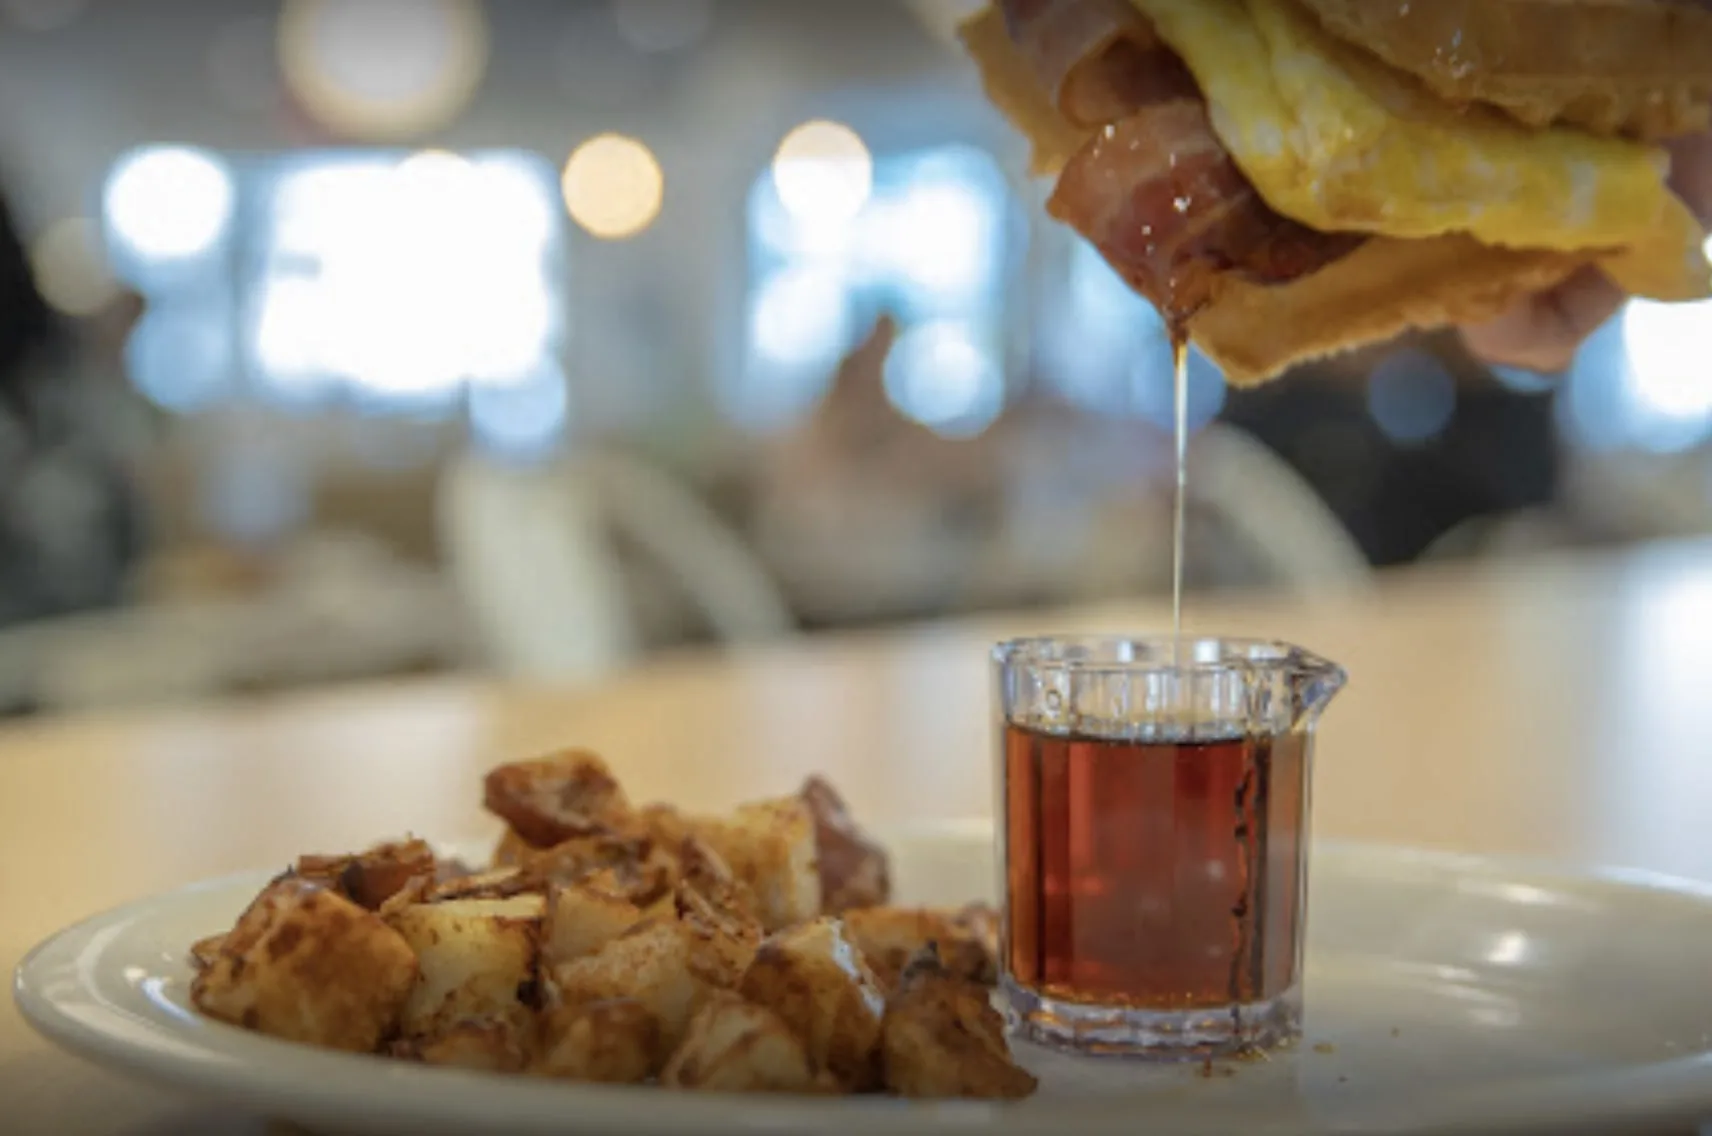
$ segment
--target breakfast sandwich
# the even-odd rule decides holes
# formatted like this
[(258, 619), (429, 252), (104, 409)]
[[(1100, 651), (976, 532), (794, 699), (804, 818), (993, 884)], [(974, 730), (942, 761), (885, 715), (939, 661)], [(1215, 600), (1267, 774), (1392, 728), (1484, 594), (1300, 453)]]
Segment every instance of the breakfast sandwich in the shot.
[(961, 29), (990, 98), (1031, 142), (1035, 172), (1057, 177), (1048, 212), (1090, 241), (1120, 276), (1203, 349), (1236, 385), (1258, 383), (1301, 361), (1390, 338), (1405, 329), (1478, 322), (1592, 264), (1635, 296), (1676, 302), (1712, 296), (1705, 230), (1670, 186), (1669, 140), (1712, 128), (1712, 2), (1698, 0), (995, 0)]

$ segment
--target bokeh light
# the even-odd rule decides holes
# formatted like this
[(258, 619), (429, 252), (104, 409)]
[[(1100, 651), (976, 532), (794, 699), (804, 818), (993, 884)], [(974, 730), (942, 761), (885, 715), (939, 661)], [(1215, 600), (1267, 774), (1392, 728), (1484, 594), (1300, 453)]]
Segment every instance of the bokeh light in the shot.
[(52, 224), (37, 237), (30, 249), (32, 270), (38, 289), (49, 304), (61, 312), (76, 317), (86, 317), (99, 312), (117, 296), (118, 286), (107, 265), (99, 224), (91, 218), (64, 218)]
[(125, 366), (135, 388), (157, 406), (181, 414), (206, 409), (226, 393), (235, 369), (231, 327), (223, 312), (189, 304), (176, 304), (150, 309), (132, 332), (125, 347)]
[(419, 401), (473, 382), (510, 382), (537, 369), (554, 347), (558, 301), (547, 275), (546, 250), (554, 235), (551, 168), (532, 170), (516, 159), (466, 157), (431, 150), (392, 164), (372, 160), (308, 165), (282, 178), (273, 199), (270, 259), (274, 266), (261, 287), (251, 347), (264, 382), (299, 389), (320, 387), (331, 375), (375, 397)]
[(553, 451), (565, 434), (569, 409), (569, 393), (565, 376), (556, 363), (545, 363), (514, 383), (474, 385), (469, 391), (469, 412), (471, 429), (479, 443), (510, 458), (528, 460), (543, 456)]
[(816, 120), (799, 125), (785, 136), (775, 155), (772, 171), (778, 199), (799, 223), (819, 228), (843, 226), (853, 220), (867, 202), (873, 189), (873, 162), (870, 152), (858, 134), (848, 126), (825, 120)]
[(653, 223), (663, 206), (664, 176), (658, 160), (643, 142), (623, 135), (608, 133), (587, 140), (570, 155), (563, 172), (562, 187), (566, 206), (573, 219), (592, 235), (605, 240), (623, 240), (641, 233)]
[(1636, 299), (1628, 304), (1622, 316), (1623, 336), (1629, 359), (1630, 380), (1634, 394), (1645, 406), (1671, 419), (1699, 421), (1712, 417), (1712, 302), (1670, 304)]
[(857, 345), (861, 328), (883, 312), (904, 330), (887, 363), (889, 393), (902, 412), (949, 436), (978, 432), (995, 418), (1007, 397), (1002, 358), (1005, 266), (1014, 249), (1006, 220), (1011, 190), (989, 153), (956, 142), (873, 158), (851, 128), (820, 120), (791, 132), (774, 162), (753, 182), (748, 202), (750, 256), (747, 334), (741, 364), (721, 382), (724, 412), (747, 429), (775, 430), (801, 418), (822, 397), (843, 356)]
[(286, 82), (308, 112), (326, 127), (358, 138), (409, 138), (448, 123), (468, 104), (485, 74), (489, 51), (487, 24), (481, 8), (474, 0), (286, 0), (279, 24), (279, 65)]
[(779, 266), (752, 288), (748, 296), (746, 348), (743, 367), (734, 386), (723, 393), (726, 413), (742, 427), (760, 430), (777, 429), (808, 410), (824, 392), (843, 352), (851, 345), (855, 330), (849, 283), (837, 266), (812, 263)]
[(911, 318), (932, 319), (954, 315), (989, 301), (1002, 283), (1006, 186), (991, 157), (969, 148), (954, 146), (926, 154), (902, 169), (887, 193), (877, 193), (861, 216), (860, 233), (853, 246), (861, 272), (889, 280), (894, 305)]
[(752, 293), (750, 301), (749, 333), (751, 349), (768, 361), (787, 364), (832, 366), (851, 343), (852, 321), (846, 284), (839, 273), (820, 265), (803, 265), (776, 271)]
[(956, 321), (941, 321), (918, 326), (904, 333), (894, 345), (885, 362), (883, 376), (887, 396), (902, 414), (948, 437), (969, 437), (980, 433), (997, 418), (1004, 405), (1005, 387), (1003, 371), (995, 354), (967, 325)]
[(1369, 376), (1367, 398), (1369, 413), (1388, 439), (1402, 445), (1420, 445), (1436, 437), (1448, 427), (1455, 413), (1457, 394), (1455, 378), (1438, 358), (1420, 350), (1402, 349), (1393, 352), (1378, 363)]
[(1712, 436), (1712, 301), (1671, 305), (1636, 299), (1585, 341), (1556, 401), (1560, 424), (1568, 438), (1578, 447), (1597, 452), (1633, 448), (1652, 453), (1675, 453), (1694, 447)]
[(154, 261), (187, 259), (210, 252), (224, 236), (232, 218), (236, 192), (230, 171), (222, 160), (204, 151), (181, 147), (145, 147), (121, 159), (113, 169), (104, 192), (104, 218), (109, 234), (136, 257)]

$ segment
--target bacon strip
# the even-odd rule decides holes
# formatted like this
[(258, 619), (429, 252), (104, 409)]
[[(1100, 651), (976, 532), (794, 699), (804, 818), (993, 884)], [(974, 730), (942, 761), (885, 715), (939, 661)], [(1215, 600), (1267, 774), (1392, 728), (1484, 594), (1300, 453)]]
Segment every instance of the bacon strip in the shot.
[(1358, 234), (1326, 234), (1283, 218), (1266, 205), (1211, 132), (1204, 103), (1186, 100), (1148, 108), (1105, 129), (1066, 165), (1047, 207), (1050, 213), (1088, 238), (1125, 281), (1156, 305), (1169, 321), (1186, 320), (1215, 298), (1220, 278), (1228, 275), (1259, 284), (1283, 284), (1298, 279), (1353, 251), (1363, 240)]
[(1220, 279), (1227, 276), (1263, 284), (1282, 284), (1300, 278), (1348, 254), (1362, 242), (1358, 235), (1321, 233), (1278, 215), (1263, 201), (1213, 131), (1205, 100), (1188, 69), (1127, 0), (999, 0), (1011, 38), (1065, 118), (1079, 126), (1100, 130), (1065, 166), (1048, 207), (1051, 214), (1086, 237), (1124, 279), (1173, 321), (1185, 320), (1215, 297)]

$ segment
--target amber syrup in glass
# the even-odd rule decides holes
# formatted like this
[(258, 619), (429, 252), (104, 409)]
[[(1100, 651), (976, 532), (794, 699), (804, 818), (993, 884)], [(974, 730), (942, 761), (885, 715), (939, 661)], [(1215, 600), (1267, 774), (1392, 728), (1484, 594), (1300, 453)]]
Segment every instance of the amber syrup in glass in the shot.
[(1307, 734), (1186, 740), (1130, 740), (1050, 734), (1011, 724), (1005, 733), (1006, 951), (1010, 977), (1022, 986), (1063, 1002), (1154, 1010), (1210, 1009), (1269, 1001), (1294, 987), (1300, 966), (1298, 924), (1304, 917)]

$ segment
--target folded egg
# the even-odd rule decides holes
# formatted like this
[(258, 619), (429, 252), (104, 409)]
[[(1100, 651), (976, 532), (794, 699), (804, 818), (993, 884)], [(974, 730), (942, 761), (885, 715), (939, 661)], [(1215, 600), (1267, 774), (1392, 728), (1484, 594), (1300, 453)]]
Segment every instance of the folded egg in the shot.
[(1190, 68), (1208, 103), (1214, 130), (1261, 197), (1281, 215), (1324, 232), (1363, 232), (1410, 240), (1464, 233), (1489, 246), (1596, 253), (1603, 268), (1627, 291), (1657, 299), (1678, 300), (1712, 295), (1712, 276), (1703, 249), (1706, 234), (1688, 209), (1668, 188), (1669, 158), (1657, 147), (1568, 127), (1534, 128), (1488, 107), (1456, 107), (1432, 95), (1419, 81), (1330, 34), (1293, 0), (1131, 0)]

